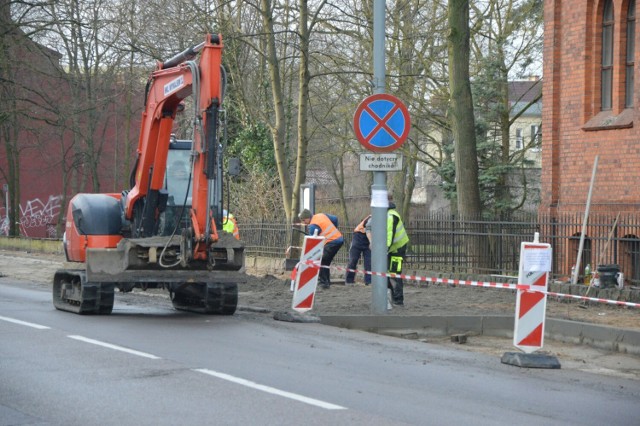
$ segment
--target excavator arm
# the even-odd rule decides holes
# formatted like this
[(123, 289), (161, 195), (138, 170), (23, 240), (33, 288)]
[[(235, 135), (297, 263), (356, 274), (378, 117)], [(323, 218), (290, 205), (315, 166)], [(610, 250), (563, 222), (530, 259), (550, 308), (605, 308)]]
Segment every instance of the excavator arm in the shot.
[[(222, 39), (220, 35), (207, 35), (205, 42), (188, 49), (169, 60), (158, 64), (148, 83), (144, 110), (142, 115), (133, 188), (125, 195), (125, 218), (132, 223), (132, 237), (151, 237), (155, 234), (163, 202), (162, 191), (164, 184), (169, 143), (176, 115), (187, 97), (192, 96), (196, 112), (192, 156), (192, 178), (193, 192), (190, 217), (191, 223), (192, 253), (187, 254), (194, 259), (206, 259), (208, 246), (218, 240), (214, 217), (220, 217), (221, 196), (218, 191), (220, 175), (218, 131), (218, 111), (223, 100), (222, 49)], [(199, 53), (198, 62), (191, 60)]]

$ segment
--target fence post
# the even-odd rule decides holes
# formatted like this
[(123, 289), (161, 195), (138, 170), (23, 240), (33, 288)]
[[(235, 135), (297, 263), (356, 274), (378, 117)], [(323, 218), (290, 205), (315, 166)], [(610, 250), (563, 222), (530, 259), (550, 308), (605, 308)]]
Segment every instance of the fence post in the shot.
[(451, 261), (452, 271), (455, 271), (455, 216), (453, 213), (450, 217), (451, 223)]
[(557, 233), (557, 219), (555, 216), (551, 218), (551, 236), (550, 240), (552, 249), (552, 252), (557, 254), (553, 258), (552, 273), (558, 274), (558, 258), (557, 253), (559, 253), (557, 249), (556, 239)]
[(500, 216), (498, 226), (499, 233), (498, 242), (498, 262), (501, 275), (504, 273), (503, 250), (504, 229), (503, 228), (504, 213), (501, 213)]

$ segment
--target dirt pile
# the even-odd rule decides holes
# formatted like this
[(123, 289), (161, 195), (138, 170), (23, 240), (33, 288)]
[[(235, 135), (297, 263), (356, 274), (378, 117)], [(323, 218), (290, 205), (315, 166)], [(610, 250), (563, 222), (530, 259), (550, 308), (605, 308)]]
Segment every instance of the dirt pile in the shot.
[[(411, 316), (422, 315), (513, 315), (515, 311), (516, 295), (514, 290), (450, 285), (405, 281), (405, 307), (393, 307), (391, 314)], [(627, 329), (640, 329), (640, 309), (591, 302), (585, 307), (581, 301), (549, 297), (547, 304), (547, 318), (563, 319)], [(370, 314), (372, 307), (372, 287), (363, 285), (359, 276), (356, 285), (344, 285), (340, 272), (332, 271), (333, 284), (329, 290), (318, 290), (312, 312), (318, 315), (343, 315), (347, 314), (360, 315)], [(0, 275), (47, 285), (51, 283), (55, 270), (62, 268), (79, 267), (80, 265), (67, 263), (61, 255), (0, 250)], [(292, 296), (289, 275), (252, 275), (249, 270), (246, 283), (241, 284), (239, 290), (239, 305), (263, 308), (270, 311), (286, 311), (291, 309)]]
[[(425, 315), (514, 315), (516, 302), (515, 290), (439, 284), (405, 281), (405, 307), (393, 307), (391, 314), (408, 316)], [(576, 321), (627, 329), (640, 329), (640, 309), (603, 304), (590, 303), (584, 307), (582, 302), (565, 299), (549, 297), (547, 303), (547, 317)], [(361, 283), (346, 285), (342, 283), (333, 285), (327, 290), (319, 290), (316, 296), (313, 312), (318, 315), (339, 314), (370, 314), (372, 305), (372, 288)], [(251, 275), (249, 281), (240, 288), (239, 304), (260, 306), (273, 310), (285, 310), (291, 307), (292, 295), (288, 277), (277, 277), (272, 275), (256, 276)], [(333, 280), (337, 279), (334, 273)]]

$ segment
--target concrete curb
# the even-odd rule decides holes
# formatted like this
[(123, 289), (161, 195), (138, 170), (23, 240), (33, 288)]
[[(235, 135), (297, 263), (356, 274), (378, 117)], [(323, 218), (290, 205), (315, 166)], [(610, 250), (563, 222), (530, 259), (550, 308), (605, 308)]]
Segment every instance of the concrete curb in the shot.
[[(513, 338), (514, 316), (373, 316), (325, 315), (321, 317), (321, 324), (343, 328), (360, 330), (382, 334), (392, 331), (424, 337), (447, 336), (456, 334), (479, 335), (507, 338)], [(640, 331), (630, 330), (557, 319), (545, 319), (545, 338), (566, 343), (581, 344), (615, 352), (640, 355)]]
[(63, 245), (61, 240), (53, 239), (45, 239), (13, 237), (6, 237), (2, 236), (0, 239), (0, 249), (15, 250), (23, 250), (27, 252), (32, 252), (56, 254), (64, 255)]

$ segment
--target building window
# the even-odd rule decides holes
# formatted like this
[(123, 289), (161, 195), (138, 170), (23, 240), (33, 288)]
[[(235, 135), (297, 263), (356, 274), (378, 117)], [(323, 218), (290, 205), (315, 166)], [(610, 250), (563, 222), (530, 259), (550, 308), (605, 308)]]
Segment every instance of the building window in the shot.
[(540, 126), (536, 125), (532, 125), (531, 128), (531, 150), (534, 152), (539, 152), (541, 148), (541, 137)]
[(516, 128), (516, 135), (515, 148), (516, 150), (520, 150), (523, 149), (523, 144), (522, 129), (518, 128), (517, 130)]
[(635, 16), (636, 2), (635, 0), (631, 0), (628, 7), (627, 14), (626, 48), (626, 67), (625, 90), (625, 107), (628, 108), (633, 107), (634, 103), (633, 99), (634, 95), (634, 61), (635, 39)]
[(612, 107), (612, 89), (613, 67), (613, 11), (612, 0), (606, 0), (604, 4), (602, 28), (602, 51), (601, 74), (601, 110), (610, 110)]

